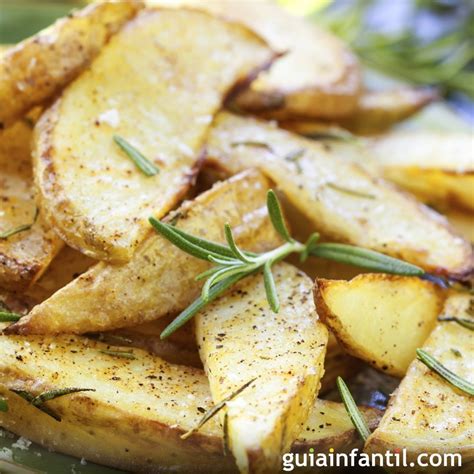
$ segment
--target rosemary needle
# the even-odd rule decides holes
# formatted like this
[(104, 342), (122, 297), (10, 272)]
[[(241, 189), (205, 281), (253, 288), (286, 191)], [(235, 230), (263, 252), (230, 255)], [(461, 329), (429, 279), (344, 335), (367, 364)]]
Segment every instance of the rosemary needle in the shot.
[(118, 135), (114, 135), (113, 138), (114, 142), (119, 146), (143, 173), (147, 176), (153, 176), (159, 173), (159, 169), (150, 161), (138, 150), (126, 140)]

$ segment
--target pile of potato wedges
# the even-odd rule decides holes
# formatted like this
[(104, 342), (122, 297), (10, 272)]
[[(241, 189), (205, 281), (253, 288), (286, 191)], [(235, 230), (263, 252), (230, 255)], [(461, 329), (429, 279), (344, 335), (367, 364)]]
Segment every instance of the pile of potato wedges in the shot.
[[(474, 298), (471, 285), (474, 273), (474, 136), (471, 128), (456, 116), (435, 118), (436, 128), (417, 118), (443, 105), (434, 91), (409, 85), (376, 89), (365, 83), (362, 66), (346, 44), (311, 21), (291, 15), (271, 1), (153, 0), (96, 2), (61, 19), (35, 36), (0, 50), (0, 313), (3, 318), (0, 340), (0, 426), (52, 450), (129, 472), (274, 473), (282, 470), (282, 456), (289, 452), (348, 452), (356, 447), (370, 454), (405, 448), (411, 461), (420, 453), (459, 453), (468, 473), (474, 464), (474, 399), (417, 360), (416, 349), (424, 349), (455, 374), (474, 384)], [(273, 272), (281, 307), (276, 314), (269, 305), (261, 272), (248, 276), (219, 296), (166, 340), (159, 337), (165, 327), (200, 295), (204, 281), (195, 279), (212, 265), (187, 254), (154, 231), (149, 222), (150, 215), (200, 238), (225, 244), (224, 225), (229, 224), (240, 247), (250, 252), (267, 252), (283, 244), (269, 217), (265, 198), (270, 188), (278, 191), (292, 235), (301, 240), (318, 231), (323, 241), (353, 245), (405, 261), (423, 269), (430, 278), (376, 273), (338, 262), (313, 257), (302, 263), (295, 259), (277, 263)], [(391, 377), (397, 386), (386, 407), (358, 406), (372, 433), (364, 443), (342, 403), (334, 396), (337, 376), (349, 382), (359, 372), (376, 370)], [(121, 137), (151, 163), (153, 172), (145, 174), (116, 141)], [(214, 406), (216, 413), (201, 425), (200, 421)], [(48, 399), (43, 395), (79, 388)]]

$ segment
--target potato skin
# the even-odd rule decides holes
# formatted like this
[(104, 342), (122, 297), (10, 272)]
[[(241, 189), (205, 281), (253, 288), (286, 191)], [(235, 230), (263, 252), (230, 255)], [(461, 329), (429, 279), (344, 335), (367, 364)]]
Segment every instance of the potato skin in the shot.
[(59, 20), (55, 24), (4, 52), (0, 57), (0, 101), (2, 105), (0, 112), (0, 124), (6, 126), (22, 116), (32, 108), (45, 102), (53, 96), (63, 87), (85, 69), (112, 35), (143, 6), (139, 1), (112, 1), (90, 5), (79, 11)]
[[(160, 236), (150, 228), (150, 232), (129, 263), (122, 265), (99, 263), (35, 308), (26, 318), (9, 327), (8, 331), (26, 334), (82, 333), (94, 331), (102, 331), (128, 327), (182, 311), (198, 296), (203, 282), (195, 282), (195, 276), (209, 268), (210, 263), (188, 255)], [(227, 221), (233, 228), (237, 239), (243, 248), (261, 251), (275, 247), (282, 241), (268, 219), (265, 195), (271, 183), (257, 170), (249, 170), (228, 180), (217, 184), (210, 190), (180, 207), (175, 214), (178, 218), (176, 225), (191, 234), (203, 236), (211, 240), (224, 242), (224, 225)]]
[(26, 121), (19, 121), (10, 127), (0, 132), (0, 233), (33, 223), (32, 227), (5, 239), (0, 239), (0, 287), (15, 291), (24, 291), (33, 284), (45, 271), (51, 261), (63, 245), (60, 239), (45, 221), (43, 214), (40, 209), (35, 222), (35, 215), (37, 211), (31, 168), (31, 148), (30, 144), (32, 136), (31, 125)]
[[(368, 439), (365, 448), (366, 452), (384, 452), (402, 446), (406, 448), (409, 460), (415, 460), (418, 453), (460, 453), (463, 458), (463, 467), (474, 462), (474, 402), (472, 397), (455, 388), (427, 367), (420, 360), (413, 360), (405, 377), (392, 397), (379, 426)], [(474, 382), (472, 363), (474, 359), (474, 333), (455, 322), (444, 322), (440, 321), (422, 348), (438, 360), (447, 368), (472, 383)], [(472, 296), (460, 293), (451, 296), (447, 301), (441, 318), (448, 317), (456, 317), (472, 319)], [(420, 472), (410, 467), (406, 472)], [(441, 468), (435, 472), (444, 472)], [(461, 355), (455, 354), (456, 349)]]
[[(372, 249), (416, 264), (428, 271), (457, 278), (467, 278), (473, 273), (474, 257), (470, 244), (456, 234), (443, 217), (424, 206), (412, 197), (339, 155), (339, 149), (329, 143), (309, 140), (280, 129), (273, 124), (221, 112), (216, 119), (207, 143), (207, 161), (231, 175), (250, 166), (258, 167), (273, 180), (289, 201), (308, 223), (308, 233), (315, 230), (320, 232), (328, 239)], [(353, 146), (351, 150), (360, 157), (361, 162), (365, 156), (363, 149)], [(251, 146), (254, 141), (262, 142), (268, 146)], [(295, 159), (290, 157), (297, 152), (301, 155)], [(351, 191), (360, 192), (360, 196), (354, 196)]]
[[(262, 39), (243, 26), (218, 19), (206, 13), (193, 10), (147, 9), (142, 11), (112, 38), (87, 70), (64, 90), (59, 99), (42, 116), (35, 129), (35, 177), (42, 207), (49, 222), (68, 245), (95, 259), (123, 263), (129, 260), (150, 229), (148, 219), (151, 215), (160, 218), (179, 203), (193, 183), (202, 163), (202, 146), (213, 116), (220, 107), (225, 96), (234, 86), (271, 63), (275, 55)], [(114, 141), (114, 136), (121, 136), (157, 167), (159, 172), (147, 177)]]
[[(202, 416), (202, 412), (212, 406), (207, 379), (204, 373), (197, 369), (169, 364), (138, 349), (134, 349), (135, 360), (113, 357), (99, 351), (111, 346), (84, 338), (72, 336), (50, 337), (24, 337), (0, 336), (0, 345), (3, 356), (0, 362), (0, 395), (8, 400), (9, 410), (0, 414), (0, 426), (53, 450), (129, 471), (152, 473), (165, 471), (211, 473), (238, 472), (231, 456), (224, 457), (222, 449), (222, 429), (214, 417), (187, 440), (181, 440), (180, 435), (194, 427)], [(342, 404), (319, 400), (315, 404), (308, 421), (302, 426), (302, 436), (295, 445), (295, 449), (306, 453), (310, 448), (319, 449), (329, 445), (337, 450), (345, 449), (347, 441), (360, 447), (360, 441)], [(25, 389), (37, 394), (42, 391), (73, 386), (87, 388), (96, 388), (96, 392), (83, 392), (58, 398), (48, 403), (48, 407), (63, 418), (58, 422), (13, 393), (9, 389)], [(377, 425), (380, 414), (377, 410), (362, 408), (372, 428)]]
[(348, 353), (363, 360), (382, 372), (399, 377), (403, 377), (411, 361), (416, 357), (415, 350), (422, 345), (436, 324), (436, 319), (441, 312), (446, 293), (433, 283), (416, 278), (382, 274), (362, 274), (349, 281), (316, 279), (314, 290), (314, 297), (318, 314)]

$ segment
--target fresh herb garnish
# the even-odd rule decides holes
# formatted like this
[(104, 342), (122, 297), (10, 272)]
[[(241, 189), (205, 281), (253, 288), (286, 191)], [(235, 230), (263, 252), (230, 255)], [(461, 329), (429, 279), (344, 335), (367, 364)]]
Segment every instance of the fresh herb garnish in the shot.
[(0, 397), (0, 412), (7, 412), (8, 410), (8, 404), (6, 400), (2, 397)]
[(337, 381), (337, 386), (342, 400), (349, 416), (360, 436), (364, 442), (367, 440), (371, 433), (367, 424), (363, 416), (359, 410), (346, 384), (342, 378), (338, 376)]
[(474, 320), (466, 318), (462, 318), (456, 317), (446, 316), (448, 317), (440, 317), (439, 316), (438, 321), (443, 322), (455, 322), (460, 325), (472, 331), (474, 330)]
[(205, 413), (202, 418), (196, 426), (182, 435), (181, 434), (181, 439), (186, 439), (201, 428), (201, 427), (218, 413), (227, 403), (233, 399), (254, 382), (257, 378), (254, 378), (249, 381), (233, 392)]
[(58, 421), (61, 421), (61, 418), (51, 410), (48, 407), (44, 406), (44, 403), (63, 396), (74, 393), (88, 391), (95, 391), (95, 389), (88, 388), (84, 388), (70, 387), (72, 388), (56, 389), (52, 390), (43, 392), (36, 396), (30, 392), (25, 390), (21, 390), (11, 389), (11, 391), (20, 396), (32, 405), (44, 412)]
[(14, 322), (19, 320), (22, 316), (20, 314), (8, 311), (4, 311), (0, 310), (0, 322)]
[(326, 186), (332, 189), (345, 194), (356, 197), (360, 198), (371, 199), (375, 199), (375, 196), (372, 194), (366, 193), (341, 186), (334, 183), (327, 183)]
[(456, 357), (461, 358), (462, 358), (462, 354), (458, 349), (452, 348), (451, 347), (451, 351)]
[(299, 161), (302, 156), (304, 155), (306, 150), (303, 148), (292, 151), (284, 157), (285, 160), (290, 162), (294, 164), (296, 168), (297, 172), (301, 174), (303, 171), (302, 167)]
[(240, 280), (257, 272), (263, 271), (267, 299), (272, 310), (277, 313), (280, 305), (271, 269), (272, 265), (282, 260), (292, 253), (300, 254), (302, 261), (310, 255), (329, 259), (377, 271), (395, 274), (416, 276), (423, 275), (424, 271), (416, 266), (377, 252), (343, 244), (318, 244), (319, 234), (312, 233), (304, 245), (291, 237), (285, 223), (278, 198), (272, 189), (267, 192), (267, 206), (270, 219), (275, 229), (285, 241), (280, 247), (261, 254), (245, 251), (238, 248), (229, 225), (224, 226), (227, 246), (193, 236), (174, 226), (151, 217), (149, 221), (156, 231), (173, 244), (188, 254), (200, 259), (212, 262), (214, 266), (197, 276), (196, 280), (207, 278), (200, 296), (168, 325), (160, 335), (161, 339), (166, 338), (189, 320), (204, 307)]
[(423, 363), (430, 369), (439, 375), (445, 380), (452, 385), (469, 395), (474, 396), (474, 385), (456, 374), (448, 369), (432, 356), (422, 349), (417, 349), (416, 352), (418, 359)]
[(120, 357), (129, 359), (133, 360), (136, 359), (136, 358), (132, 350), (127, 351), (117, 350), (109, 350), (103, 349), (105, 350), (99, 350), (100, 353), (106, 354), (112, 356)]
[(147, 159), (143, 154), (122, 137), (115, 135), (113, 137), (114, 142), (118, 145), (135, 164), (146, 176), (153, 176), (159, 173), (158, 167)]
[(31, 229), (31, 228), (36, 222), (39, 214), (39, 210), (40, 209), (36, 208), (34, 217), (32, 222), (28, 224), (24, 224), (19, 226), (0, 233), (0, 240), (4, 239), (8, 239), (8, 238), (17, 234)]

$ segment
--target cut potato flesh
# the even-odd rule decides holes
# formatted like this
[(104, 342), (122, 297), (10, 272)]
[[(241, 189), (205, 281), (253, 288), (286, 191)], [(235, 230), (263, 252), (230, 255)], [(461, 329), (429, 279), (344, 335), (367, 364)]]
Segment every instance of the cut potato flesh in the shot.
[(309, 21), (292, 15), (271, 1), (201, 0), (147, 0), (147, 4), (176, 6), (191, 5), (246, 25), (264, 38), (273, 49), (284, 54), (272, 67), (268, 72), (261, 73), (248, 89), (241, 92), (232, 102), (233, 107), (275, 118), (302, 117), (323, 117), (330, 118), (350, 115), (356, 109), (361, 86), (361, 78), (359, 66), (356, 58), (338, 38)]
[(391, 133), (374, 140), (370, 147), (378, 164), (382, 169), (384, 177), (407, 189), (430, 204), (444, 206), (455, 205), (474, 212), (474, 135), (470, 132), (447, 132), (443, 133), (427, 131), (417, 131), (415, 132), (397, 132)]
[[(410, 459), (414, 461), (419, 453), (460, 453), (463, 458), (463, 467), (474, 460), (474, 398), (454, 387), (419, 361), (415, 359), (410, 366), (406, 375), (391, 400), (388, 408), (379, 426), (367, 441), (366, 448), (367, 452), (383, 452), (402, 447), (406, 448)], [(468, 381), (474, 384), (474, 332), (454, 322), (439, 322), (431, 335), (422, 348), (451, 371)], [(442, 317), (456, 317), (472, 320), (473, 297), (465, 294), (456, 294), (447, 300)]]
[[(128, 261), (149, 230), (147, 219), (151, 214), (161, 218), (176, 204), (191, 185), (199, 166), (201, 150), (207, 129), (223, 98), (232, 87), (272, 61), (273, 54), (262, 40), (245, 27), (220, 20), (202, 12), (182, 10), (143, 10), (116, 35), (110, 41), (86, 72), (65, 89), (61, 97), (42, 117), (36, 128), (36, 177), (42, 204), (51, 223), (69, 245), (98, 260)], [(114, 141), (115, 136), (121, 137), (158, 168), (159, 172), (152, 176), (146, 176)]]
[[(195, 281), (195, 276), (209, 268), (209, 263), (188, 255), (160, 236), (152, 232), (142, 244), (129, 263), (119, 265), (101, 262), (33, 309), (29, 315), (11, 327), (10, 331), (35, 334), (62, 333), (82, 333), (128, 327), (181, 311), (199, 295), (202, 283)], [(189, 233), (216, 241), (224, 242), (224, 224), (228, 223), (233, 227), (237, 239), (244, 248), (260, 251), (277, 246), (281, 242), (268, 219), (266, 204), (266, 195), (270, 182), (257, 171), (249, 170), (230, 180), (217, 184), (210, 190), (180, 208), (174, 215), (177, 219), (177, 226)]]
[[(8, 402), (8, 411), (0, 414), (0, 426), (53, 450), (129, 471), (151, 473), (171, 469), (175, 472), (236, 472), (231, 456), (224, 457), (222, 449), (222, 431), (216, 416), (185, 441), (180, 438), (183, 433), (195, 427), (205, 411), (212, 407), (206, 375), (200, 370), (171, 364), (137, 349), (133, 351), (135, 360), (111, 356), (100, 351), (112, 348), (104, 344), (76, 336), (46, 337), (12, 337), (0, 336), (2, 359), (0, 365), (0, 393)], [(346, 450), (348, 446), (360, 446), (357, 434), (342, 404), (317, 400), (307, 421), (302, 424), (302, 434), (295, 444), (295, 450), (305, 452), (312, 448), (316, 451), (332, 447), (337, 450)], [(48, 408), (61, 417), (61, 423), (13, 393), (10, 389), (30, 391), (36, 395), (43, 391), (67, 387), (93, 388), (96, 392), (83, 392), (61, 397), (47, 403)], [(372, 428), (377, 425), (379, 413), (372, 409), (362, 409)]]
[(2, 52), (0, 60), (0, 121), (4, 126), (10, 124), (28, 112), (31, 108), (48, 100), (70, 81), (86, 68), (112, 35), (141, 8), (141, 2), (125, 2), (106, 2), (89, 6), (65, 18), (61, 19), (45, 30)]
[(196, 318), (196, 335), (200, 353), (209, 381), (214, 404), (218, 404), (249, 382), (253, 382), (235, 398), (227, 402), (225, 409), (221, 411), (221, 419), (227, 427), (228, 444), (235, 457), (240, 472), (277, 472), (280, 466), (282, 454), (288, 450), (298, 435), (302, 424), (306, 419), (319, 389), (328, 337), (327, 329), (319, 322), (311, 296), (312, 282), (307, 276), (289, 264), (281, 263), (272, 270), (280, 302), (279, 313), (273, 313), (266, 298), (265, 287), (262, 275), (258, 274), (245, 279), (234, 288), (201, 311)]
[(471, 242), (471, 244), (474, 244), (474, 213), (464, 212), (466, 211), (451, 210), (443, 211), (443, 213), (451, 224), (466, 240)]
[(415, 350), (422, 345), (436, 324), (436, 319), (441, 312), (445, 293), (433, 283), (416, 278), (381, 274), (363, 274), (349, 281), (317, 279), (315, 286), (315, 300), (318, 313), (337, 338), (340, 343), (350, 354), (367, 362), (382, 371), (395, 376), (403, 376), (409, 365), (416, 356)]
[(312, 227), (332, 239), (376, 250), (421, 266), (428, 271), (460, 277), (464, 277), (473, 271), (473, 254), (470, 244), (455, 233), (441, 216), (425, 207), (406, 194), (400, 192), (387, 183), (368, 174), (355, 164), (333, 152), (330, 144), (308, 140), (277, 128), (271, 124), (226, 113), (219, 113), (209, 137), (207, 151), (210, 162), (232, 174), (250, 166), (260, 167), (285, 194), (287, 199), (306, 217)]
[(0, 238), (0, 286), (13, 290), (23, 290), (36, 281), (46, 269), (53, 258), (62, 246), (62, 242), (44, 221), (41, 211), (36, 217), (37, 211), (34, 196), (33, 181), (31, 167), (31, 150), (30, 145), (32, 133), (31, 127), (27, 121), (20, 121), (5, 130), (0, 130), (0, 235), (24, 227), (23, 231), (15, 233), (5, 238)]

